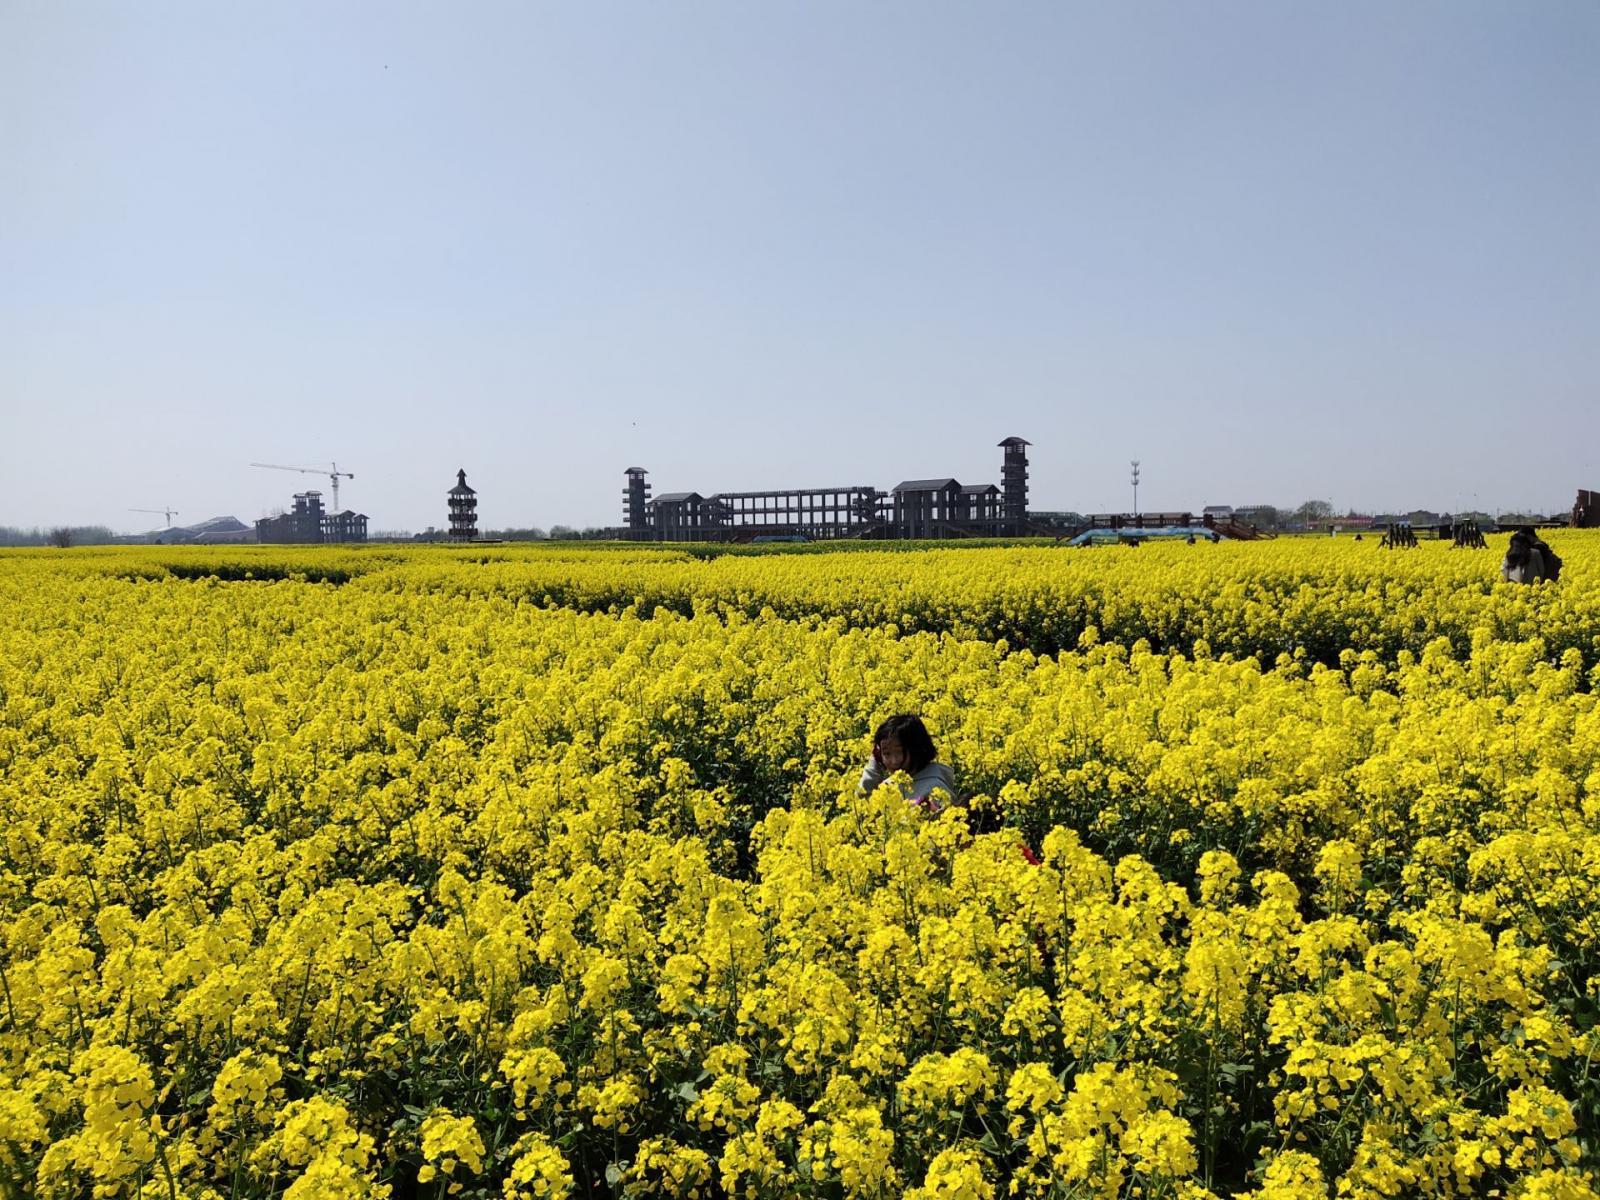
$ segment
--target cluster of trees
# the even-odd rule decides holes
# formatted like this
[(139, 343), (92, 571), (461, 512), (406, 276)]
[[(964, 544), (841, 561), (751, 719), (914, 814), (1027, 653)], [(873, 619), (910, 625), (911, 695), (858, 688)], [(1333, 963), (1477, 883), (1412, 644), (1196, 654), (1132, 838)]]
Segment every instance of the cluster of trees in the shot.
[[(1254, 505), (1235, 509), (1237, 517), (1267, 531), (1307, 528), (1341, 520), (1328, 501), (1310, 500), (1291, 510), (1270, 505)], [(1473, 521), (1480, 525), (1539, 524), (1548, 518), (1537, 514), (1519, 513), (1502, 513), (1498, 518), (1485, 511), (1472, 510), (1448, 514), (1454, 521)], [(1443, 515), (1420, 509), (1394, 514), (1417, 525), (1432, 523)], [(1346, 516), (1359, 515), (1352, 512)]]
[(1262, 529), (1277, 530), (1293, 525), (1303, 527), (1327, 520), (1334, 516), (1332, 504), (1324, 500), (1309, 500), (1292, 510), (1271, 505), (1253, 505), (1235, 510), (1242, 520), (1246, 520)]
[(97, 526), (59, 526), (48, 529), (0, 526), (0, 546), (55, 546), (64, 548), (75, 545), (108, 544), (118, 539), (109, 527)]

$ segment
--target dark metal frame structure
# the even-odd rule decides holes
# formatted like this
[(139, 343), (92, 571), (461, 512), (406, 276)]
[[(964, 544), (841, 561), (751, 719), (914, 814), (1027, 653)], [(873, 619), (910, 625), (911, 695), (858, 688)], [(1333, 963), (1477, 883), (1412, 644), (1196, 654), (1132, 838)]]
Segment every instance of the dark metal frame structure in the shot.
[(1030, 531), (1027, 510), (1027, 440), (1011, 436), (998, 444), (1005, 450), (1001, 486), (982, 484), (964, 486), (952, 478), (906, 480), (888, 491), (865, 485), (718, 493), (676, 492), (651, 497), (646, 469), (632, 466), (625, 471), (623, 527), (616, 532), (626, 539), (660, 541), (747, 541), (764, 538), (823, 540), (841, 538), (937, 538), (1022, 535)]
[(1600, 491), (1579, 488), (1571, 517), (1571, 526), (1575, 528), (1593, 528), (1600, 527)]
[(324, 510), (321, 491), (313, 490), (294, 494), (292, 512), (255, 521), (256, 541), (263, 544), (324, 544), (366, 542), (368, 535), (368, 516), (348, 510), (332, 513)]
[(477, 539), (476, 491), (467, 485), (464, 469), (458, 469), (458, 483), (447, 492), (449, 523), (449, 540), (454, 541), (471, 541)]

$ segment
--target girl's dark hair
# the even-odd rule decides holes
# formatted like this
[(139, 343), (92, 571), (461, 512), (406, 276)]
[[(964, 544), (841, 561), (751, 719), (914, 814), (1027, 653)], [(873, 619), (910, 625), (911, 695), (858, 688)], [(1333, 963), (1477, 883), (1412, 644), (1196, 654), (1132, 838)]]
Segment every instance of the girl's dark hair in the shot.
[(897, 740), (907, 755), (908, 762), (907, 773), (914, 774), (935, 760), (937, 755), (932, 739), (919, 716), (908, 714), (899, 714), (888, 718), (879, 725), (873, 737), (873, 743), (875, 747), (891, 737)]
[(1531, 527), (1524, 526), (1517, 529), (1510, 537), (1506, 557), (1506, 565), (1513, 568), (1526, 566), (1530, 560), (1537, 536)]

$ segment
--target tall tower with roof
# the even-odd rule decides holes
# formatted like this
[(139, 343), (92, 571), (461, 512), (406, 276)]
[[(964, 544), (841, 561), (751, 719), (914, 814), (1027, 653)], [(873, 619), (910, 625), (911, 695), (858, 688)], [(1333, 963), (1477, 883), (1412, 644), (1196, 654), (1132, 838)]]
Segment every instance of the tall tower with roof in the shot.
[(464, 469), (459, 469), (457, 484), (448, 491), (449, 536), (452, 541), (466, 541), (475, 540), (477, 536), (476, 492), (467, 484)]
[(630, 535), (634, 537), (643, 537), (648, 528), (648, 505), (651, 484), (645, 481), (646, 469), (637, 467), (629, 467), (625, 473), (627, 484), (623, 493), (625, 498), (624, 513), (625, 523)]
[(1002, 470), (1002, 517), (1008, 532), (1021, 535), (1027, 524), (1028, 467), (1026, 449), (1031, 444), (1021, 437), (1011, 436), (998, 444), (1004, 451)]

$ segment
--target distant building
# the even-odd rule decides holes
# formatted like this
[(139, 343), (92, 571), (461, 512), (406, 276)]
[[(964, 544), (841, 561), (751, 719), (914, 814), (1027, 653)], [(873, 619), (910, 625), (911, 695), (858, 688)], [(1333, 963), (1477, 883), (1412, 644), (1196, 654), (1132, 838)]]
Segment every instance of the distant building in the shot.
[(448, 491), (449, 537), (451, 541), (469, 541), (477, 538), (476, 492), (466, 482), (464, 469), (459, 469), (457, 484)]
[(329, 543), (345, 543), (366, 542), (368, 535), (368, 516), (344, 509), (341, 513), (326, 515), (323, 519), (323, 541)]
[(937, 536), (937, 526), (960, 519), (961, 486), (955, 478), (905, 480), (891, 489), (893, 521), (903, 538), (929, 538)]
[(237, 530), (210, 530), (197, 534), (189, 541), (193, 544), (247, 544), (257, 542), (259, 534), (253, 529), (239, 529)]
[(660, 540), (671, 541), (703, 540), (703, 528), (714, 524), (711, 517), (712, 507), (701, 493), (691, 491), (663, 494), (650, 501), (648, 506), (654, 517), (654, 526)]
[(1202, 508), (1202, 518), (1209, 517), (1214, 521), (1223, 522), (1230, 521), (1234, 518), (1235, 510), (1232, 505), (1212, 505)]
[(1366, 530), (1374, 524), (1372, 516), (1364, 514), (1355, 514), (1312, 517), (1304, 523), (1307, 531), (1330, 532), (1346, 530)]
[(325, 515), (320, 491), (312, 491), (294, 494), (292, 511), (280, 515), (259, 520), (255, 523), (258, 542), (265, 544), (320, 544), (323, 540), (322, 520)]
[(651, 485), (645, 480), (646, 470), (638, 467), (629, 467), (625, 473), (627, 485), (624, 490), (626, 528), (631, 536), (643, 535), (649, 529), (649, 500)]
[(1591, 528), (1600, 527), (1600, 491), (1579, 488), (1571, 517), (1571, 525), (1575, 528)]
[(235, 541), (252, 540), (265, 544), (309, 544), (365, 542), (367, 537), (368, 516), (348, 510), (333, 515), (325, 512), (320, 491), (310, 491), (294, 494), (291, 512), (256, 521), (253, 539), (229, 537), (207, 537), (207, 541)]
[(1004, 449), (1001, 484), (961, 484), (951, 477), (906, 480), (887, 492), (865, 485), (704, 494), (694, 491), (666, 493), (651, 499), (644, 467), (629, 467), (625, 472), (623, 523), (612, 535), (636, 540), (687, 541), (860, 538), (936, 538), (1056, 533), (1056, 528), (1033, 520), (1027, 509), (1028, 475), (1027, 440), (1010, 436), (998, 444)]
[(1000, 488), (993, 484), (964, 485), (960, 490), (959, 505), (959, 519), (968, 522), (998, 525), (1002, 518), (1002, 493)]
[(1280, 510), (1270, 504), (1236, 506), (1233, 511), (1233, 519), (1259, 526), (1275, 526), (1280, 518)]
[(1002, 510), (1005, 523), (1005, 532), (1017, 535), (1024, 533), (1028, 522), (1027, 494), (1028, 490), (1028, 465), (1026, 449), (1031, 443), (1020, 437), (1010, 436), (997, 443), (1004, 452), (1002, 468), (1003, 499)]

